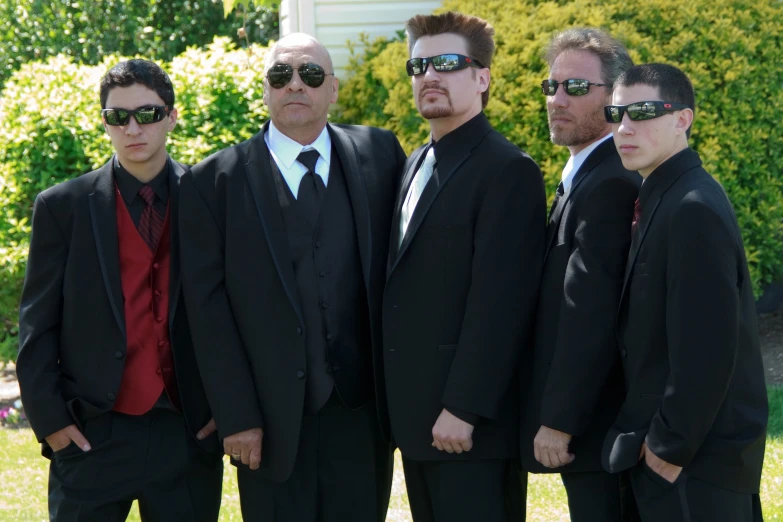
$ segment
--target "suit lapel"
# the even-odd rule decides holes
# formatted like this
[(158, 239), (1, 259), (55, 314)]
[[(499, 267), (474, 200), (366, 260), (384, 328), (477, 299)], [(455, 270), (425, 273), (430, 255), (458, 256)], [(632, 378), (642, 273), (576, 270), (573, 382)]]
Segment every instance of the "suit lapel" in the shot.
[(585, 160), (574, 177), (569, 188), (560, 199), (548, 224), (547, 237), (547, 247), (545, 256), (545, 260), (554, 245), (558, 230), (568, 201), (581, 185), (589, 176), (610, 154), (614, 149), (614, 143), (613, 138), (610, 138), (599, 145)]
[(427, 149), (426, 145), (416, 150), (407, 161), (405, 171), (396, 200), (395, 208), (392, 221), (392, 229), (390, 235), (389, 256), (387, 264), (388, 269), (387, 274), (391, 272), (391, 269), (398, 256), (400, 239), (400, 230), (401, 210), (419, 163)]
[(268, 128), (268, 122), (260, 132), (248, 141), (239, 146), (239, 150), (244, 162), (244, 170), (268, 244), (272, 258), (286, 293), (301, 323), (304, 323), (301, 308), (299, 301), (292, 259), (279, 202), (277, 198), (277, 189), (272, 175), (270, 163), (272, 159), (264, 139), (264, 135)]
[(180, 247), (178, 239), (178, 217), (179, 195), (179, 183), (182, 175), (186, 172), (186, 168), (177, 162), (169, 159), (169, 198), (170, 254), (170, 273), (169, 296), (169, 322), (170, 328), (172, 327), (179, 299), (179, 294), (181, 289), (180, 270)]
[(94, 184), (94, 190), (89, 196), (90, 215), (103, 282), (106, 287), (111, 307), (124, 338), (126, 333), (119, 258), (119, 251), (116, 210), (116, 191), (112, 166), (114, 157), (99, 170)]
[(359, 161), (358, 150), (355, 143), (345, 131), (337, 127), (327, 125), (334, 148), (342, 165), (353, 211), (361, 262), (364, 276), (365, 288), (369, 290), (370, 286), (370, 275), (372, 255), (371, 217), (363, 168)]
[[(448, 181), (465, 161), (471, 156), (473, 148), (479, 144), (487, 133), (492, 129), (487, 124), (486, 132), (475, 136), (471, 147), (460, 148), (458, 153), (450, 154), (438, 160), (430, 180), (425, 187), (415, 208), (398, 253), (389, 273), (391, 273), (407, 250), (435, 200)], [(407, 189), (401, 197), (403, 201), (407, 193)], [(399, 226), (399, 221), (395, 221), (395, 226)]]

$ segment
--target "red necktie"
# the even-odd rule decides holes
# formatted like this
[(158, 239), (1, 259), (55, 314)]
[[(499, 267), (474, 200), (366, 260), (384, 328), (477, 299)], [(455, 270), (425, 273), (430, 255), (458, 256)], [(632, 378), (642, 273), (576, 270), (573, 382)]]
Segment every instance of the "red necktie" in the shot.
[(140, 219), (138, 227), (139, 234), (152, 251), (155, 252), (163, 227), (163, 218), (154, 206), (155, 194), (152, 188), (147, 185), (143, 185), (139, 190), (138, 194), (145, 201), (145, 206)]
[(637, 197), (634, 204), (634, 211), (632, 225), (632, 233), (634, 233), (641, 215), (642, 209), (641, 204), (639, 199)]

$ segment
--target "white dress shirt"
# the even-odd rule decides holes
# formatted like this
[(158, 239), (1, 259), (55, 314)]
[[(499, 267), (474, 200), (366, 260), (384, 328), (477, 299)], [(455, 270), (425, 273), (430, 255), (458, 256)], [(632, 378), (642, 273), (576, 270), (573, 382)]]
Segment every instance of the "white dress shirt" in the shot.
[(307, 168), (296, 160), (300, 153), (307, 150), (315, 149), (320, 155), (315, 167), (315, 173), (323, 179), (324, 186), (328, 185), (331, 154), (331, 139), (325, 126), (315, 141), (309, 145), (304, 146), (285, 135), (277, 129), (271, 121), (268, 130), (264, 135), (265, 142), (282, 175), (295, 198), (298, 198), (298, 191), (301, 180), (307, 172)]
[(565, 193), (569, 190), (575, 176), (584, 162), (593, 150), (594, 150), (602, 143), (613, 136), (611, 132), (605, 136), (586, 147), (575, 155), (570, 157), (562, 172), (562, 180)]

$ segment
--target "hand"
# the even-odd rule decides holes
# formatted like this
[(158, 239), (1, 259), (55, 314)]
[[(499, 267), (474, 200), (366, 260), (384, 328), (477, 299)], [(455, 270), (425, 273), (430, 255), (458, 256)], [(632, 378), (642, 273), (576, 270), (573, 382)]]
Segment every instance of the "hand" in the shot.
[(682, 467), (671, 464), (657, 457), (647, 446), (645, 441), (642, 447), (645, 461), (650, 469), (670, 483), (674, 483), (677, 479), (682, 471)]
[(204, 439), (216, 431), (216, 423), (213, 417), (196, 435), (197, 440), (202, 440)]
[(240, 461), (254, 470), (258, 469), (261, 463), (263, 431), (261, 428), (255, 428), (244, 431), (228, 436), (223, 440), (224, 452), (235, 460)]
[(84, 452), (91, 451), (91, 446), (87, 440), (75, 424), (72, 424), (44, 438), (54, 452), (60, 451), (68, 446), (73, 442), (75, 444)]
[(458, 418), (444, 409), (443, 409), (432, 429), (433, 441), (432, 445), (439, 450), (459, 454), (472, 448), (472, 434), (474, 426)]
[(575, 459), (575, 455), (568, 452), (569, 443), (572, 437), (571, 435), (542, 425), (539, 430), (534, 440), (534, 451), (535, 459), (547, 468), (556, 468), (571, 463)]

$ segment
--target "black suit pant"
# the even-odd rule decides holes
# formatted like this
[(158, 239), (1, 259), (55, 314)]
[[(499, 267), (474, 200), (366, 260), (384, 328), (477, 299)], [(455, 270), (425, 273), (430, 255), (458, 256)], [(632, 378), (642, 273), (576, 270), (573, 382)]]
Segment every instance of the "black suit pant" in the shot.
[(674, 483), (670, 483), (651, 469), (645, 462), (641, 462), (631, 470), (631, 482), (642, 522), (763, 522), (759, 495), (730, 491), (708, 483), (691, 476), (684, 469)]
[(414, 522), (524, 522), (526, 514), (526, 473), (522, 473), (518, 463), (512, 460), (440, 461), (413, 461), (402, 456), (407, 491)]
[(217, 522), (221, 500), (223, 467), (221, 455), (205, 452), (189, 433), (182, 415), (172, 410), (156, 408), (141, 416), (130, 416), (110, 411), (85, 422), (82, 431), (93, 449), (85, 453), (73, 443), (52, 455), (49, 478), (49, 515), (52, 522), (120, 522), (126, 520), (133, 501), (138, 499), (141, 518), (146, 522), (165, 522), (178, 521)]
[(264, 478), (244, 466), (238, 466), (238, 482), (243, 519), (247, 521), (280, 522), (385, 522), (391, 488), (393, 465), (392, 447), (380, 434), (375, 407), (368, 405), (356, 410), (349, 410), (334, 391), (326, 404), (315, 414), (306, 413), (303, 418), (297, 455), (293, 471), (289, 478), (281, 483)]
[(639, 522), (629, 480), (628, 473), (612, 474), (602, 471), (567, 472), (560, 475), (567, 494), (571, 522)]

